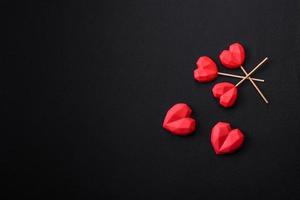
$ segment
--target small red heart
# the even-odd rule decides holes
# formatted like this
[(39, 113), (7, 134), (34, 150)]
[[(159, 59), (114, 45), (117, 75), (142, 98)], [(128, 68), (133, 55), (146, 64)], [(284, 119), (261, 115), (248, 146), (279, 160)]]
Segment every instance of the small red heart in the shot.
[(183, 136), (191, 134), (195, 129), (196, 124), (194, 119), (189, 117), (191, 116), (192, 111), (191, 109), (187, 104), (183, 103), (178, 103), (171, 107), (168, 111), (165, 117), (163, 124), (163, 128), (164, 128), (169, 131), (175, 135)]
[(222, 64), (226, 67), (230, 69), (234, 69), (238, 68), (244, 63), (245, 57), (245, 52), (244, 48), (241, 44), (237, 43), (236, 43), (229, 45), (229, 50), (223, 50), (219, 56), (219, 58)]
[(222, 82), (220, 83), (215, 84), (212, 90), (214, 98), (219, 98), (219, 102), (223, 107), (227, 108), (233, 106), (236, 101), (237, 97), (238, 94), (237, 89), (234, 85), (228, 82)]
[(218, 73), (217, 65), (216, 64), (212, 59), (207, 56), (200, 56), (196, 64), (198, 68), (194, 70), (194, 77), (197, 81), (202, 82), (208, 82), (213, 80), (217, 77)]
[(233, 129), (232, 131), (230, 124), (228, 123), (222, 122), (218, 122), (213, 128), (211, 134), (211, 142), (214, 150), (217, 155), (222, 154), (226, 154), (231, 153), (235, 151), (242, 145), (244, 140), (244, 136), (242, 132), (238, 129)]

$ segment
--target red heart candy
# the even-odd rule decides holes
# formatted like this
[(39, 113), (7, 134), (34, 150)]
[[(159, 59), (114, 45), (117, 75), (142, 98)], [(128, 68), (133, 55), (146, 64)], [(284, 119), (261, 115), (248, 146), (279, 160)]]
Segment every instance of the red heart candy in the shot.
[(237, 88), (232, 84), (228, 82), (222, 82), (215, 85), (212, 90), (213, 94), (213, 95), (215, 98), (219, 98), (219, 102), (223, 107), (227, 108), (233, 106), (237, 98)]
[(163, 124), (163, 128), (164, 128), (169, 131), (175, 135), (183, 136), (191, 134), (195, 129), (196, 124), (194, 119), (190, 118), (190, 116), (192, 112), (191, 108), (186, 104), (184, 103), (178, 103), (171, 107), (168, 111), (165, 117)]
[(212, 59), (207, 56), (201, 56), (196, 63), (198, 68), (194, 70), (194, 77), (197, 81), (202, 82), (208, 82), (215, 79), (217, 77), (218, 73), (217, 65), (216, 64)]
[(231, 153), (238, 149), (243, 143), (244, 140), (244, 136), (242, 132), (238, 129), (233, 129), (232, 131), (230, 124), (228, 123), (222, 122), (218, 122), (213, 128), (211, 134), (211, 143), (215, 152), (217, 155), (222, 154), (226, 154)]
[(222, 64), (226, 67), (230, 69), (234, 69), (238, 68), (244, 63), (245, 57), (245, 52), (244, 48), (241, 44), (237, 43), (235, 43), (230, 45), (229, 50), (223, 50), (219, 56), (219, 58)]

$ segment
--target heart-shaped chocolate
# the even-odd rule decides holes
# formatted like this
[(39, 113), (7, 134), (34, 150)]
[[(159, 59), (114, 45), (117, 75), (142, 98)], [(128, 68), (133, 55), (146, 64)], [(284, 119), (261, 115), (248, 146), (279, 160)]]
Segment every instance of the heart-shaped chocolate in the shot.
[(237, 43), (236, 43), (229, 45), (229, 50), (223, 50), (219, 56), (219, 58), (222, 64), (226, 67), (230, 69), (234, 69), (238, 68), (244, 63), (245, 57), (245, 52), (244, 48), (241, 44)]
[(191, 116), (192, 111), (191, 109), (187, 104), (183, 103), (178, 103), (171, 107), (168, 111), (164, 119), (163, 125), (163, 129), (164, 128), (169, 131), (175, 135), (184, 136), (191, 134), (195, 130), (196, 124), (194, 119), (189, 117)]
[(234, 85), (228, 82), (222, 82), (214, 85), (213, 90), (212, 88), (213, 95), (215, 98), (219, 98), (219, 102), (223, 107), (227, 108), (233, 106), (236, 101), (237, 97), (238, 94), (237, 89)]
[(207, 56), (200, 56), (196, 63), (197, 65), (197, 69), (194, 70), (194, 79), (200, 82), (208, 82), (213, 80), (217, 77), (218, 73), (217, 65), (216, 64), (212, 59)]
[(231, 153), (235, 151), (242, 145), (244, 140), (244, 136), (242, 132), (238, 129), (233, 129), (232, 131), (230, 124), (228, 123), (222, 122), (218, 122), (213, 128), (211, 134), (211, 143), (216, 154), (226, 154)]

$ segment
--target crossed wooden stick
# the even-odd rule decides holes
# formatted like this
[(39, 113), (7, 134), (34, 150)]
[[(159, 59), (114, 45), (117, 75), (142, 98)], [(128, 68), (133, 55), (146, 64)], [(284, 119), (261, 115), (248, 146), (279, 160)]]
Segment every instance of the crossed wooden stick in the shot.
[(246, 71), (243, 66), (240, 66), (241, 69), (245, 75), (245, 77), (236, 84), (235, 87), (237, 87), (247, 79), (249, 79), (252, 84), (257, 91), (263, 99), (268, 105), (269, 102), (268, 101), (261, 91), (253, 80), (250, 76), (251, 75), (265, 62), (268, 60), (268, 57), (265, 58), (252, 70), (248, 73)]

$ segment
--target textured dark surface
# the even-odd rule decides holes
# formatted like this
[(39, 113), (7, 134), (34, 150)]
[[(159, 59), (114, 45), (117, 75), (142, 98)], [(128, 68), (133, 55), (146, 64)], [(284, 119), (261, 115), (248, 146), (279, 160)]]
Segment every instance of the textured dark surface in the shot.
[[(286, 1), (227, 1), (188, 1), (55, 1), (28, 3), (22, 1), (9, 6), (8, 26), (1, 31), (9, 31), (9, 37), (5, 40), (6, 54), (1, 60), (1, 109), (6, 119), (1, 126), (9, 129), (1, 132), (3, 171), (10, 176), (5, 183), (11, 196), (17, 194), (43, 199), (65, 197), (76, 199), (295, 199), (300, 199), (300, 128), (299, 117), (300, 84), (300, 2), (296, 0)], [(271, 60), (255, 73), (255, 77), (264, 78), (267, 82), (258, 84), (271, 103), (266, 105), (249, 82), (245, 82), (239, 89), (238, 103), (231, 109), (223, 109), (211, 95), (212, 84), (226, 80), (235, 83), (236, 79), (218, 77), (213, 83), (199, 84), (193, 80), (193, 71), (198, 55), (209, 55), (217, 61), (220, 71), (242, 74), (241, 70), (229, 71), (219, 65), (218, 54), (231, 43), (238, 41), (246, 46), (246, 70), (250, 71), (266, 55)], [(216, 156), (210, 144), (210, 130), (217, 121), (226, 121), (243, 130), (246, 140), (242, 149), (236, 153), (228, 156)], [(194, 135), (184, 138), (173, 136), (163, 130), (161, 125), (166, 111), (176, 102), (187, 102), (193, 109), (198, 128)]]

